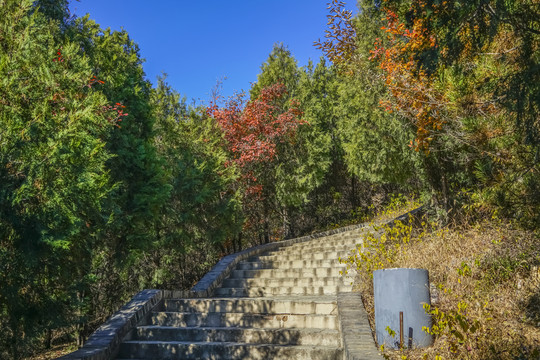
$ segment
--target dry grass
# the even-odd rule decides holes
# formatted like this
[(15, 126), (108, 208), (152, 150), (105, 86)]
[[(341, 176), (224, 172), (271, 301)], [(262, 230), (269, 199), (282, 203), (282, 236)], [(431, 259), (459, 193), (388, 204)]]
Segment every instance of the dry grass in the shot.
[[(470, 326), (477, 321), (479, 328), (475, 331), (465, 331), (461, 328), (447, 328), (437, 337), (432, 348), (397, 351), (385, 351), (385, 356), (390, 359), (540, 359), (540, 241), (538, 235), (515, 228), (508, 224), (491, 220), (472, 225), (440, 229), (426, 225), (412, 232), (409, 242), (394, 238), (389, 241), (401, 244), (386, 267), (425, 268), (429, 271), (431, 284), (439, 288), (433, 296), (436, 300), (432, 305), (452, 317), (459, 313)], [(364, 273), (360, 286), (365, 304), (374, 325), (373, 292), (370, 276)], [(463, 340), (455, 336), (452, 330), (457, 330), (464, 336)], [(467, 308), (458, 312), (458, 303), (464, 304)]]
[(65, 355), (69, 354), (77, 349), (76, 345), (72, 344), (64, 345), (53, 346), (50, 350), (42, 352), (27, 359), (28, 360), (52, 360)]

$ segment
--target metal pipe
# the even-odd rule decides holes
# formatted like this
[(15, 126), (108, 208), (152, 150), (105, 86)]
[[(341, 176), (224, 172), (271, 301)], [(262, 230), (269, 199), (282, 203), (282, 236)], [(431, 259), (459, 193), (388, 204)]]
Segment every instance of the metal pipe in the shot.
[(401, 310), (399, 314), (400, 330), (400, 348), (403, 348), (403, 313)]

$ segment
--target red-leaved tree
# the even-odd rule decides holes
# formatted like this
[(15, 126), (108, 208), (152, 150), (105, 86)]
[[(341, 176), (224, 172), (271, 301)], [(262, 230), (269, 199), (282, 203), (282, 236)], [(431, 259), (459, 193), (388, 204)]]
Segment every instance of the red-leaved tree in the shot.
[(301, 118), (301, 113), (297, 100), (291, 100), (288, 109), (283, 110), (278, 99), (283, 98), (287, 93), (285, 86), (281, 84), (276, 84), (263, 89), (258, 97), (246, 104), (242, 95), (231, 98), (224, 107), (220, 108), (214, 103), (207, 109), (208, 115), (214, 118), (223, 132), (226, 140), (225, 145), (231, 156), (230, 162), (235, 163), (241, 171), (243, 180), (253, 185), (246, 188), (249, 193), (261, 193), (262, 185), (257, 179), (258, 171), (268, 168), (268, 165), (274, 162), (278, 155), (277, 146), (281, 143), (293, 141), (298, 126), (305, 123)]
[[(262, 89), (259, 96), (246, 104), (243, 95), (238, 95), (232, 98), (222, 107), (218, 107), (215, 101), (207, 109), (207, 114), (215, 119), (219, 127), (224, 132), (225, 146), (230, 156), (229, 165), (236, 164), (241, 174), (240, 184), (244, 194), (244, 206), (247, 214), (257, 219), (248, 219), (248, 226), (263, 223), (265, 228), (268, 229), (267, 223), (270, 210), (269, 200), (276, 191), (272, 188), (275, 184), (274, 174), (276, 165), (281, 161), (287, 161), (280, 158), (280, 148), (288, 144), (294, 144), (297, 128), (306, 122), (301, 119), (302, 113), (296, 100), (291, 100), (284, 109), (282, 100), (287, 94), (286, 87), (282, 84), (275, 84)], [(264, 238), (269, 238), (267, 233)]]

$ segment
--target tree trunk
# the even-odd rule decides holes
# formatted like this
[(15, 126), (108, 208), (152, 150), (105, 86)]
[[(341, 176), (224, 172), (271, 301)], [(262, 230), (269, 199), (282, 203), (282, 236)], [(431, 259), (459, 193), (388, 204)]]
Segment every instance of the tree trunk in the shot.
[(264, 201), (264, 220), (263, 218), (264, 224), (264, 243), (269, 243), (270, 241), (270, 234), (269, 223), (268, 206), (267, 201)]
[(11, 319), (12, 321), (10, 321), (11, 325), (12, 334), (11, 349), (11, 354), (13, 358), (13, 359), (17, 360), (20, 358), (19, 347), (19, 340), (20, 336), (19, 331), (19, 326), (17, 322), (18, 321), (13, 321), (15, 319)]
[(282, 213), (282, 228), (284, 239), (286, 239), (290, 237), (290, 226), (288, 218), (288, 215), (286, 207), (284, 207)]
[(52, 331), (50, 328), (46, 330), (45, 338), (44, 341), (44, 345), (45, 349), (50, 349), (52, 345)]
[(79, 308), (78, 313), (79, 321), (76, 327), (76, 341), (77, 345), (79, 348), (83, 346), (84, 342), (84, 324), (82, 320), (83, 316), (81, 308), (82, 307), (81, 305), (84, 300), (84, 291), (79, 291), (77, 294), (77, 298), (79, 302)]
[(351, 177), (351, 198), (350, 198), (352, 207), (355, 211), (357, 207), (356, 188), (356, 178), (354, 174)]
[(270, 241), (270, 232), (269, 225), (267, 219), (265, 219), (264, 228), (264, 241), (265, 243), (269, 243)]
[(236, 238), (237, 242), (237, 248), (238, 250), (236, 251), (241, 251), (242, 249), (242, 237), (243, 233), (241, 231), (237, 236)]

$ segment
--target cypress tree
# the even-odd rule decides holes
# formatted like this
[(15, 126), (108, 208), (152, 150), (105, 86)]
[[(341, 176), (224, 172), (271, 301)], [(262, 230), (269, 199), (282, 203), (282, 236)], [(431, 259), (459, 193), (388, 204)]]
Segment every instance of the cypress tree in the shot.
[(80, 54), (78, 47), (69, 41), (61, 41), (59, 24), (33, 9), (32, 1), (16, 1), (6, 0), (0, 8), (0, 31), (3, 35), (0, 44), (0, 125), (0, 296), (0, 319), (4, 330), (0, 336), (0, 348), (10, 353), (1, 355), (16, 359), (28, 354), (45, 330), (76, 322), (81, 309), (75, 294), (84, 292), (89, 286), (92, 252), (107, 215), (104, 205), (114, 188), (107, 169), (107, 163), (113, 157), (106, 149), (105, 138), (115, 122), (113, 113), (107, 110), (108, 99), (88, 84), (94, 73), (88, 58)]

